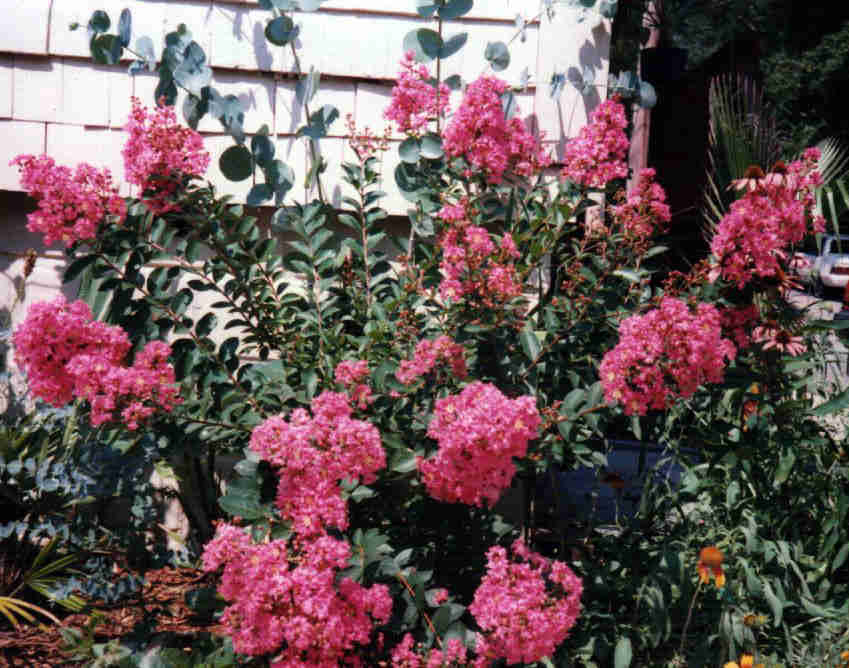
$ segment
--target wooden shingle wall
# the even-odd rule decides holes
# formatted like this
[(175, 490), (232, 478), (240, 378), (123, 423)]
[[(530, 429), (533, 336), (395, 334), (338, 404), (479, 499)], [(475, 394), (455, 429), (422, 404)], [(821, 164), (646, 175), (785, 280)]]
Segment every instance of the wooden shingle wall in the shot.
[[(104, 9), (115, 24), (124, 6), (132, 10), (133, 36), (150, 35), (159, 54), (166, 34), (184, 22), (206, 52), (214, 72), (213, 85), (223, 94), (239, 94), (246, 109), (245, 127), (249, 135), (267, 123), (277, 141), (277, 155), (292, 167), (301, 184), (308, 165), (303, 141), (293, 136), (303, 121), (294, 102), (294, 66), (290, 50), (269, 46), (262, 33), (271, 14), (250, 0), (3, 0), (4, 12), (0, 13), (0, 190), (19, 190), (17, 170), (7, 164), (16, 154), (47, 152), (63, 165), (84, 160), (109, 167), (117, 178), (124, 174), (120, 153), (132, 94), (151, 106), (157, 79), (154, 74), (127, 75), (125, 67), (98, 67), (91, 63), (84, 26), (95, 9)], [(526, 67), (533, 85), (517, 96), (522, 114), (553, 143), (560, 143), (577, 132), (600, 96), (584, 97), (570, 84), (556, 103), (548, 96), (548, 83), (554, 70), (578, 72), (587, 64), (594, 68), (601, 96), (606, 77), (610, 25), (594, 14), (578, 23), (578, 10), (556, 3), (554, 21), (543, 17), (529, 25), (524, 40), (515, 38), (517, 13), (529, 18), (536, 16), (534, 0), (477, 0), (472, 11), (463, 19), (444, 23), (445, 37), (465, 30), (470, 36), (464, 49), (444, 62), (443, 72), (472, 80), (484, 71), (483, 52), (488, 41), (510, 42), (511, 64), (497, 75), (515, 84)], [(414, 0), (327, 0), (319, 12), (294, 15), (302, 30), (297, 49), (302, 66), (320, 71), (323, 81), (313, 105), (334, 104), (343, 116), (331, 128), (331, 135), (320, 144), (331, 165), (323, 180), (328, 186), (339, 180), (339, 161), (346, 156), (344, 115), (353, 112), (358, 127), (368, 126), (380, 133), (386, 125), (383, 115), (402, 53), (402, 38), (413, 28), (435, 25), (416, 16)], [(243, 200), (251, 182), (230, 183), (217, 170), (217, 157), (231, 142), (216, 120), (206, 117), (200, 125), (213, 159), (208, 177), (225, 191)], [(384, 188), (389, 196), (383, 205), (395, 214), (408, 209), (391, 177), (398, 158), (394, 148), (386, 154)], [(301, 200), (308, 195), (302, 189), (291, 196)], [(68, 26), (75, 21), (83, 26), (73, 33)]]

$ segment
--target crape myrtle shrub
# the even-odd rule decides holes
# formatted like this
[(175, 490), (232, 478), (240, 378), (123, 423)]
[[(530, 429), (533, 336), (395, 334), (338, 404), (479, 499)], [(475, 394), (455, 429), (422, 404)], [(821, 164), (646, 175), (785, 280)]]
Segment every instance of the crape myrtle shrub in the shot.
[[(354, 161), (342, 165), (349, 194), (339, 211), (326, 204), (317, 144), (340, 113), (329, 106), (308, 114), (302, 134), (316, 159), (307, 179), (318, 185), (315, 201), (279, 206), (295, 179), (264, 131), (246, 141), (237, 100), (212, 89), (203, 52), (184, 26), (168, 35), (160, 62), (144, 36), (137, 40), (133, 67), (159, 71), (156, 110), (134, 101), (123, 160), (135, 197), (119, 198), (107, 170), (57, 167), (48, 156), (16, 157), (24, 186), (39, 203), (28, 224), (67, 249), (66, 280), (82, 277), (88, 301), (36, 303), (14, 334), (15, 356), (36, 395), (55, 406), (77, 399), (79, 417), (104, 441), (132, 450), (153, 444), (161, 465), (174, 470), (205, 571), (220, 573), (221, 620), (235, 652), (280, 666), (570, 664), (601, 665), (711, 665), (752, 655), (788, 657), (847, 612), (846, 455), (813, 417), (839, 411), (849, 400), (844, 392), (815, 409), (820, 323), (808, 323), (786, 303), (792, 246), (822, 227), (813, 207), (818, 180), (816, 150), (763, 178), (731, 183), (740, 196), (718, 227), (709, 257), (686, 273), (662, 271), (663, 237), (671, 217), (653, 170), (642, 170), (626, 195), (627, 123), (621, 98), (600, 103), (558, 164), (517, 116), (510, 86), (489, 71), (471, 82), (433, 76), (465, 42), (464, 33), (443, 39), (441, 25), (468, 12), (470, 1), (418, 6), (440, 29), (411, 32), (386, 117), (406, 134), (395, 179), (410, 204), (408, 236), (386, 235), (379, 169), (386, 140), (349, 120)], [(520, 522), (495, 511), (514, 479), (546, 477), (586, 464), (621, 497), (632, 483), (605, 467), (612, 434), (664, 442), (686, 472), (679, 487), (660, 474), (647, 477), (636, 516), (609, 525), (569, 520), (558, 498), (549, 518), (538, 511)], [(218, 117), (236, 141), (219, 159), (229, 179), (257, 178), (248, 201), (277, 203), (271, 226), (292, 236), (284, 246), (202, 178), (209, 159), (198, 133), (180, 123), (173, 108), (178, 86), (186, 91), (182, 112), (191, 127), (206, 112)], [(130, 12), (123, 12), (115, 35), (103, 11), (88, 23), (96, 61), (116, 62), (130, 42)], [(310, 10), (316, 3), (266, 2), (269, 42), (295, 51), (292, 9)], [(223, 454), (243, 455), (222, 497), (214, 461)], [(501, 42), (486, 49), (492, 71), (503, 69), (510, 52)], [(299, 97), (307, 109), (318, 82), (313, 72), (299, 82)], [(214, 299), (204, 314), (193, 319), (187, 308), (201, 292)], [(599, 191), (608, 196), (602, 212), (586, 214)], [(450, 105), (450, 85), (463, 87), (462, 101)], [(342, 239), (329, 228), (337, 221), (352, 231)], [(394, 261), (383, 252), (383, 241), (398, 246)]]

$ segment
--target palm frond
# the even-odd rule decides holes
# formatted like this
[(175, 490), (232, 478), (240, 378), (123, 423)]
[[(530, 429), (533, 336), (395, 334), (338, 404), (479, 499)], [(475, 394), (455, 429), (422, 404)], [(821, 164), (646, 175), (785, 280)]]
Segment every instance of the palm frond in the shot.
[(759, 165), (766, 171), (777, 161), (780, 155), (780, 143), (775, 118), (765, 106), (762, 89), (752, 77), (742, 73), (726, 73), (715, 77), (711, 80), (709, 92), (709, 111), (710, 117), (706, 185), (703, 195), (702, 218), (702, 231), (708, 241), (712, 238), (718, 223), (734, 199), (734, 194), (726, 191), (726, 187), (732, 180), (740, 178), (750, 165)]

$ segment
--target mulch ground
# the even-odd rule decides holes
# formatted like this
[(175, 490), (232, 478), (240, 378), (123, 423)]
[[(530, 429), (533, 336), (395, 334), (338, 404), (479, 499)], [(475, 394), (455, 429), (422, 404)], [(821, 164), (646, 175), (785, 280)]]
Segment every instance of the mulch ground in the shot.
[[(216, 633), (221, 630), (218, 625), (197, 617), (195, 612), (186, 605), (185, 596), (187, 591), (215, 583), (215, 576), (202, 574), (196, 570), (164, 568), (145, 572), (144, 576), (146, 581), (139, 594), (116, 605), (108, 606), (94, 601), (90, 608), (103, 616), (103, 621), (94, 628), (95, 643), (104, 642), (127, 635), (146, 615), (155, 614), (157, 622), (155, 633), (173, 633), (188, 639), (200, 632)], [(64, 643), (58, 627), (52, 624), (22, 626), (17, 629), (10, 629), (7, 621), (3, 619), (0, 623), (0, 668), (14, 667), (45, 668), (81, 665), (71, 659), (63, 649)], [(84, 628), (89, 620), (89, 613), (68, 615), (63, 620), (63, 625), (72, 628)]]

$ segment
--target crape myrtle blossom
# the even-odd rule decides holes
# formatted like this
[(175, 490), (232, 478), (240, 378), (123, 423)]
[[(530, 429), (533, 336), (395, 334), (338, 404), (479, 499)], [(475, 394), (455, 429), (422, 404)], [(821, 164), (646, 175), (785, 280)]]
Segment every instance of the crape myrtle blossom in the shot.
[(586, 188), (602, 188), (610, 180), (627, 177), (628, 169), (625, 160), (629, 144), (625, 131), (627, 124), (623, 105), (615, 97), (602, 103), (591, 113), (589, 121), (580, 131), (578, 135), (566, 144), (562, 176)]
[(448, 157), (464, 157), (471, 167), (482, 173), (488, 183), (497, 184), (501, 182), (505, 173), (511, 171), (521, 176), (528, 177), (551, 163), (550, 155), (544, 150), (539, 141), (526, 127), (522, 120), (515, 116), (507, 119), (503, 109), (501, 97), (509, 88), (506, 82), (495, 77), (482, 76), (467, 86), (463, 100), (443, 132), (443, 149)]
[(654, 180), (656, 173), (653, 168), (643, 168), (638, 176), (634, 187), (623, 204), (611, 207), (611, 211), (617, 221), (627, 233), (634, 237), (644, 239), (651, 236), (671, 220), (670, 209), (666, 201), (666, 194), (663, 188)]
[(109, 217), (117, 224), (123, 223), (128, 209), (123, 198), (119, 196), (108, 169), (97, 169), (86, 163), (79, 164), (73, 171), (68, 167), (56, 165), (53, 159), (47, 156), (18, 155), (9, 164), (19, 167), (21, 187), (38, 202), (38, 209), (28, 215), (28, 229), (32, 232), (43, 234), (45, 246), (60, 242), (69, 247), (78, 241), (85, 241), (95, 238), (99, 224)]
[(821, 216), (814, 216), (814, 190), (823, 181), (816, 169), (820, 150), (813, 148), (805, 151), (801, 160), (791, 163), (781, 178), (761, 179), (751, 188), (746, 184), (744, 196), (732, 203), (729, 211), (719, 223), (710, 250), (718, 263), (712, 273), (714, 279), (720, 276), (742, 288), (756, 278), (783, 278), (783, 266), (788, 256), (786, 248), (803, 240), (809, 232), (823, 232), (824, 222)]
[(392, 601), (388, 588), (380, 583), (365, 587), (347, 577), (337, 580), (341, 572), (348, 567), (352, 551), (347, 543), (323, 534), (295, 549), (282, 539), (256, 544), (241, 528), (222, 523), (212, 541), (205, 546), (202, 558), (204, 571), (209, 572), (224, 568), (217, 592), (231, 604), (222, 613), (221, 621), (237, 652), (250, 655), (275, 654), (270, 663), (272, 667), (362, 665), (353, 653), (358, 646), (368, 646), (375, 624), (385, 624), (391, 615)]
[(122, 151), (126, 181), (139, 186), (143, 200), (153, 212), (161, 214), (178, 208), (177, 197), (187, 178), (203, 176), (209, 164), (209, 153), (204, 150), (202, 136), (190, 128), (179, 125), (173, 107), (161, 106), (151, 113), (133, 96), (131, 115), (125, 127), (129, 137)]
[(416, 65), (414, 51), (409, 51), (404, 56), (396, 85), (392, 88), (392, 98), (389, 106), (384, 113), (384, 118), (395, 122), (400, 133), (419, 135), (427, 131), (428, 122), (438, 117), (444, 117), (448, 109), (450, 89), (442, 82), (438, 89), (429, 82), (431, 75), (426, 65)]
[(493, 385), (476, 381), (464, 388), (460, 394), (441, 398), (436, 401), (433, 417), (428, 427), (427, 435), (438, 442), (438, 452), (427, 459), (419, 458), (416, 464), (430, 496), (438, 500), (479, 506), (494, 505), (505, 488), (509, 487), (516, 469), (512, 459), (525, 456), (529, 440), (536, 438), (541, 419), (533, 397), (525, 396), (514, 399), (507, 398)]
[(512, 557), (508, 558), (507, 552), (502, 546), (493, 546), (487, 553), (487, 571), (476, 591), (469, 609), (483, 632), (478, 635), (476, 649), (479, 659), (476, 665), (485, 666), (493, 660), (504, 659), (509, 664), (532, 663), (552, 654), (568, 635), (580, 612), (582, 582), (564, 562), (550, 560), (528, 549), (521, 541), (517, 539), (511, 547)]
[(715, 383), (722, 381), (725, 364), (736, 356), (735, 346), (730, 340), (723, 338), (719, 311), (711, 304), (699, 303), (694, 312), (687, 303), (676, 298), (664, 297), (658, 307), (644, 314), (631, 316), (622, 321), (619, 328), (620, 339), (616, 346), (604, 355), (600, 367), (601, 380), (607, 401), (622, 404), (627, 415), (644, 415), (649, 410), (666, 410), (676, 398), (686, 398), (692, 396), (700, 385), (708, 382)]
[(449, 374), (460, 381), (467, 376), (467, 368), (465, 360), (465, 350), (462, 345), (454, 342), (450, 337), (443, 335), (432, 341), (427, 339), (419, 341), (415, 349), (413, 360), (401, 360), (396, 376), (397, 380), (406, 385), (410, 385), (436, 368), (440, 370), (444, 367), (450, 369)]
[(127, 366), (124, 361), (131, 347), (127, 334), (121, 328), (93, 320), (90, 308), (81, 300), (68, 304), (62, 295), (50, 302), (36, 303), (31, 307), (25, 320), (15, 331), (13, 337), (16, 363), (27, 373), (29, 385), (34, 395), (55, 406), (63, 406), (76, 397), (88, 400), (91, 409), (90, 420), (94, 426), (120, 419), (130, 431), (137, 429), (142, 421), (159, 411), (170, 412), (180, 401), (173, 368), (167, 360), (171, 350), (167, 343), (156, 341), (150, 342), (136, 356), (132, 365)]
[(369, 373), (368, 364), (367, 360), (346, 360), (336, 365), (334, 378), (336, 382), (343, 386), (350, 394), (353, 400), (362, 411), (375, 401), (370, 386), (366, 383), (362, 382), (368, 377)]
[(278, 469), (279, 483), (276, 502), (284, 517), (292, 523), (293, 531), (302, 539), (311, 539), (323, 533), (328, 526), (344, 530), (348, 525), (347, 506), (338, 483), (344, 479), (358, 479), (366, 485), (375, 480), (375, 472), (385, 467), (385, 455), (377, 429), (368, 422), (351, 418), (353, 410), (348, 394), (324, 391), (311, 401), (311, 414), (303, 408), (294, 409), (288, 417), (278, 416), (269, 418), (254, 429), (249, 446)]
[(407, 633), (399, 644), (394, 647), (391, 655), (392, 663), (392, 668), (445, 668), (451, 666), (463, 666), (472, 665), (469, 660), (467, 649), (459, 638), (451, 638), (446, 640), (441, 648), (433, 648), (415, 647), (415, 641), (412, 635)]

